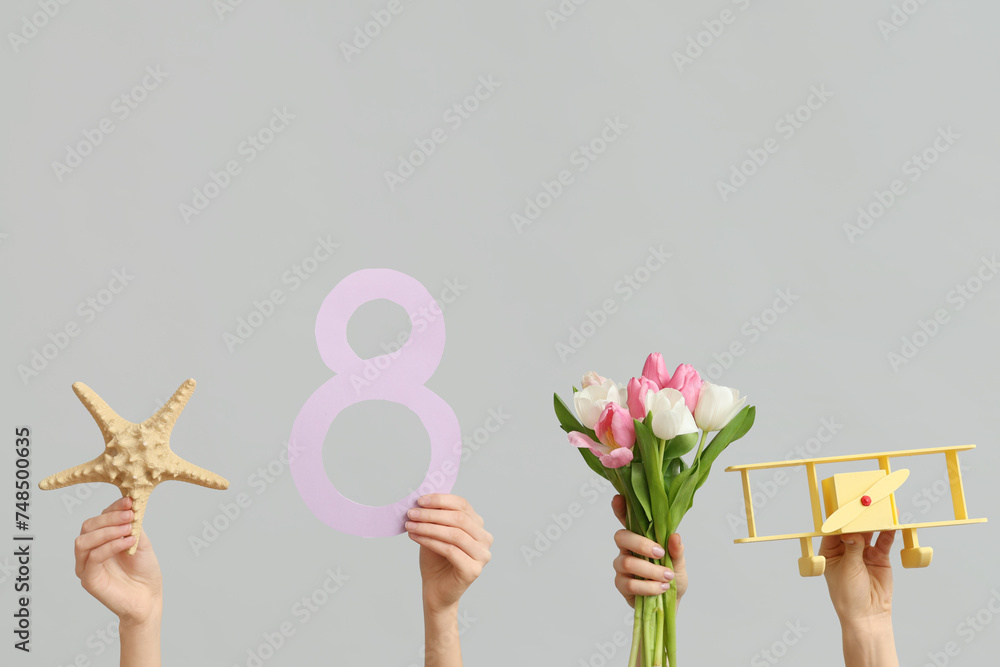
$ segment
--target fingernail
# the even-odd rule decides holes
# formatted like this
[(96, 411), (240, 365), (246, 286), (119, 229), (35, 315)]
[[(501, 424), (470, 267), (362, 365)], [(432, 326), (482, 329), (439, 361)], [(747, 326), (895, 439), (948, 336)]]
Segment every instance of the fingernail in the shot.
[(129, 524), (124, 524), (120, 526), (120, 530), (123, 534), (130, 533), (131, 531), (131, 525)]
[(135, 540), (135, 536), (133, 535), (129, 535), (123, 538), (126, 542), (131, 542)]
[(418, 504), (422, 505), (426, 505), (428, 501), (428, 500), (427, 496), (422, 496), (417, 499)]
[(668, 569), (664, 571), (664, 577), (668, 582), (674, 579), (675, 577), (675, 573)]
[(661, 546), (657, 546), (653, 548), (652, 553), (654, 558), (660, 558), (665, 555), (665, 551)]
[(670, 582), (666, 582), (662, 584), (661, 585), (662, 590), (668, 590), (670, 586)]
[(412, 529), (415, 525), (413, 522), (408, 521), (404, 523), (404, 528), (408, 531)]
[(420, 514), (420, 510), (413, 508), (415, 509), (412, 509), (408, 510), (407, 515), (410, 519), (415, 519), (419, 518)]

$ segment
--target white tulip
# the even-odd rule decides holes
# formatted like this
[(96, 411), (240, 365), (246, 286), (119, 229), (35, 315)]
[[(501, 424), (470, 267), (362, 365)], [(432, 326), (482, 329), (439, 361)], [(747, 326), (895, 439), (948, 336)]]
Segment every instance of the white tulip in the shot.
[(713, 384), (706, 381), (702, 386), (699, 398), (694, 413), (694, 419), (699, 427), (706, 432), (721, 430), (738, 414), (746, 401), (746, 396), (740, 398), (738, 390), (728, 387)]
[(698, 428), (694, 418), (686, 405), (684, 397), (678, 390), (671, 388), (666, 388), (654, 393), (648, 393), (646, 400), (646, 410), (652, 413), (652, 429), (655, 436), (668, 441), (679, 435), (696, 432)]
[(600, 415), (608, 403), (619, 401), (619, 388), (612, 380), (606, 380), (601, 384), (595, 384), (588, 386), (574, 394), (574, 406), (578, 417), (583, 425), (590, 429), (594, 429)]
[(617, 384), (617, 397), (616, 402), (623, 407), (627, 409), (628, 408), (627, 401), (627, 384)]

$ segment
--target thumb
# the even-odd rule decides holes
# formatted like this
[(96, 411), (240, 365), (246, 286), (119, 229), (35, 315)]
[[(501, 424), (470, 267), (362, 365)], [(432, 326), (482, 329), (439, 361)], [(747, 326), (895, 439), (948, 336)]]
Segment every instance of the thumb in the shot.
[(856, 565), (862, 565), (864, 549), (866, 545), (866, 541), (861, 534), (853, 533), (851, 534), (843, 534), (841, 538), (845, 546), (844, 561)]

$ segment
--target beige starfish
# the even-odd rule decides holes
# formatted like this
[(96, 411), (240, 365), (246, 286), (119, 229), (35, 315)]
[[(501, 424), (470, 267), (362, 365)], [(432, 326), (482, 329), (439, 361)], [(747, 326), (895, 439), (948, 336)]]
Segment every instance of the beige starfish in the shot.
[(106, 482), (117, 486), (124, 496), (132, 497), (134, 516), (131, 534), (137, 539), (127, 553), (133, 555), (137, 548), (147, 501), (152, 491), (159, 483), (169, 480), (183, 481), (214, 489), (228, 489), (228, 480), (192, 464), (171, 452), (169, 438), (174, 424), (188, 401), (196, 386), (195, 380), (189, 378), (154, 415), (140, 424), (133, 423), (119, 416), (91, 389), (80, 381), (72, 385), (73, 390), (98, 424), (105, 439), (106, 447), (103, 453), (91, 461), (50, 476), (40, 482), (39, 487), (44, 490), (56, 489), (75, 484), (93, 482)]

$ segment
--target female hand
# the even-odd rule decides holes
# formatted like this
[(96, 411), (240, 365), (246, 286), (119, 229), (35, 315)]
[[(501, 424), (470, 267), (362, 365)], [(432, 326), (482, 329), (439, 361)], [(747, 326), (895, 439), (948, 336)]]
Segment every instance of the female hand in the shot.
[(891, 612), (893, 581), (889, 554), (894, 540), (895, 531), (882, 531), (873, 547), (869, 546), (873, 533), (834, 535), (824, 537), (818, 555), (826, 558), (825, 576), (834, 607), (842, 622), (889, 616)]
[(868, 533), (825, 536), (818, 554), (826, 558), (825, 574), (831, 599), (842, 626), (842, 643), (846, 667), (898, 667), (899, 663), (894, 643), (891, 614), (893, 584), (889, 554), (894, 538), (895, 531), (882, 531), (874, 546), (869, 546), (873, 533)]
[(438, 613), (456, 609), (460, 598), (481, 573), (483, 568), (491, 559), (490, 549), (494, 537), (484, 529), (484, 520), (478, 515), (464, 498), (449, 494), (428, 494), (417, 499), (420, 507), (409, 509), (405, 525), (409, 538), (421, 546), (419, 559), (422, 578), (425, 609), (429, 612)]
[(83, 588), (118, 616), (123, 625), (139, 625), (158, 620), (162, 610), (162, 582), (160, 568), (147, 536), (142, 532), (136, 553), (130, 556), (125, 553), (133, 544), (135, 538), (130, 535), (133, 516), (131, 498), (123, 497), (109, 506), (99, 515), (83, 522), (80, 536), (75, 540), (76, 574), (81, 580)]
[[(675, 533), (668, 539), (668, 547), (673, 565), (672, 569), (652, 563), (638, 556), (653, 558), (661, 558), (664, 554), (663, 548), (654, 541), (623, 528), (615, 533), (615, 542), (621, 553), (614, 559), (615, 585), (630, 606), (634, 608), (636, 595), (653, 596), (661, 594), (670, 585), (676, 586), (676, 597), (678, 605), (688, 586), (688, 577), (686, 570), (683, 545), (679, 534)], [(619, 494), (612, 499), (612, 509), (623, 526), (627, 526), (626, 515), (626, 504), (624, 498)]]

